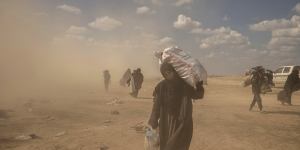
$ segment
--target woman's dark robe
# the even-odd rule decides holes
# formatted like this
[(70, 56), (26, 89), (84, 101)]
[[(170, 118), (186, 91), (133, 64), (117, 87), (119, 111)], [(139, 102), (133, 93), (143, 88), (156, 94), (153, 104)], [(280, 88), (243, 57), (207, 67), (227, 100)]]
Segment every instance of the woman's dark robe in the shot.
[(293, 73), (289, 75), (284, 86), (284, 89), (287, 95), (287, 97), (286, 102), (290, 104), (291, 104), (291, 101), (292, 93), (298, 90), (300, 81), (299, 76), (298, 74)]
[(198, 84), (196, 90), (187, 84), (181, 79), (177, 79), (177, 81), (172, 81), (164, 80), (159, 83), (156, 87), (153, 94), (154, 98), (154, 102), (152, 112), (148, 123), (155, 129), (159, 126), (160, 144), (160, 150), (188, 150), (191, 142), (193, 131), (192, 108), (192, 99), (198, 99), (203, 98), (204, 90), (202, 84)]
[(293, 74), (293, 73), (289, 75), (284, 86), (284, 89), (289, 92), (293, 92), (297, 90), (296, 88), (295, 90), (295, 85), (299, 84), (300, 81), (299, 76), (298, 74)]

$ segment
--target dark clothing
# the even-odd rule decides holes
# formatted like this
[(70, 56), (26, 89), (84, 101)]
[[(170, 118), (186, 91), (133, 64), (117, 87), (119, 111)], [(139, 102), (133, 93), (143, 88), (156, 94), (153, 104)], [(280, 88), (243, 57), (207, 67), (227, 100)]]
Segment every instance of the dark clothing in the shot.
[(254, 72), (253, 75), (251, 82), (252, 86), (252, 92), (254, 95), (253, 100), (250, 106), (249, 110), (252, 110), (253, 106), (254, 108), (255, 103), (257, 103), (260, 110), (262, 110), (263, 106), (262, 107), (262, 102), (260, 94), (261, 94), (261, 88), (263, 84), (264, 80), (264, 76), (263, 73), (258, 72)]
[(287, 95), (287, 98), (285, 102), (289, 104), (291, 104), (291, 100), (292, 94), (296, 89), (296, 85), (299, 84), (300, 78), (299, 80), (299, 75), (294, 73), (293, 73), (289, 75), (284, 86), (284, 89)]
[(267, 79), (268, 79), (268, 83), (270, 86), (274, 86), (275, 85), (273, 81), (273, 72), (268, 70), (266, 73)]
[(289, 100), (286, 99), (288, 98), (287, 94), (285, 90), (280, 91), (277, 95), (277, 99), (279, 102), (280, 100), (282, 104), (283, 103)]
[(128, 80), (130, 79), (131, 75), (131, 70), (129, 69), (127, 69), (125, 73), (123, 75), (120, 81), (120, 85), (125, 87), (126, 85), (127, 83), (128, 85)]
[(290, 91), (288, 91), (287, 94), (287, 98), (285, 102), (289, 104), (293, 104), (291, 102), (292, 95), (292, 92)]
[(133, 84), (135, 85), (131, 85), (132, 87), (132, 92), (130, 93), (133, 97), (137, 97), (140, 89), (141, 89), (144, 77), (142, 73), (140, 71), (136, 71), (136, 69), (132, 74), (132, 78), (130, 78), (127, 82), (128, 85), (130, 85), (130, 81), (133, 80)]
[(135, 87), (137, 90), (141, 89), (143, 81), (144, 78), (142, 73), (141, 72), (135, 71), (132, 75), (132, 76), (134, 80)]
[(258, 106), (261, 111), (263, 107), (262, 104), (262, 102), (260, 94), (254, 93), (253, 101), (252, 102), (250, 106), (250, 110), (253, 110), (251, 109), (255, 106), (256, 102)]
[(298, 83), (299, 83), (300, 79), (299, 80), (299, 75), (297, 74), (290, 74), (287, 79), (285, 83), (284, 88), (286, 90), (292, 90), (294, 86)]
[(107, 81), (105, 81), (104, 85), (105, 83), (104, 87), (105, 85), (105, 90), (108, 91), (109, 87), (109, 82)]
[(110, 77), (110, 73), (105, 71), (104, 74), (104, 82), (105, 90), (108, 91), (110, 81), (111, 75)]
[(264, 76), (261, 74), (257, 72), (256, 72), (252, 74), (254, 75), (253, 76), (251, 80), (252, 87), (252, 91), (254, 95), (256, 93), (260, 94), (261, 92), (261, 88), (264, 81)]
[(135, 90), (130, 93), (131, 95), (132, 96), (136, 98), (138, 96), (139, 90), (137, 89)]
[(204, 90), (201, 84), (197, 84), (197, 90), (186, 84), (183, 80), (179, 79), (175, 81), (162, 80), (155, 88), (153, 94), (154, 98), (154, 102), (151, 115), (148, 123), (155, 129), (159, 126), (160, 144), (160, 150), (188, 150), (191, 142), (193, 131), (192, 108), (192, 99), (198, 99), (203, 98)]

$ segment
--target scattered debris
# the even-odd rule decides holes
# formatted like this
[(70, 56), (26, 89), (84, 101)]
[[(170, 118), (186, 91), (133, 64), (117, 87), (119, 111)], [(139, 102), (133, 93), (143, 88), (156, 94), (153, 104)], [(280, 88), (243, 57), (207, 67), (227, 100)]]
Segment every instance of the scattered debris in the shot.
[(109, 127), (108, 125), (103, 125), (98, 128), (98, 129), (103, 130)]
[(35, 134), (30, 134), (29, 136), (33, 139), (40, 139), (42, 137), (40, 137)]
[(66, 131), (62, 131), (64, 132), (60, 132), (55, 135), (55, 137), (59, 137), (65, 135), (66, 133)]
[(119, 111), (115, 110), (111, 111), (111, 114), (114, 115), (119, 115), (121, 113)]
[(117, 97), (114, 98), (109, 102), (105, 104), (112, 105), (119, 105), (124, 103)]
[(110, 120), (106, 120), (102, 123), (111, 123), (113, 121)]
[(103, 144), (101, 145), (100, 146), (100, 150), (108, 150), (109, 148), (109, 147)]
[(51, 121), (56, 119), (55, 118), (51, 116), (46, 116), (41, 119), (43, 119), (47, 121)]
[(147, 126), (143, 123), (145, 122), (140, 122), (135, 125), (130, 128), (133, 128), (136, 132), (141, 133), (145, 133), (147, 128)]
[(36, 139), (40, 139), (40, 137), (35, 134), (31, 134), (27, 135), (21, 135), (14, 138), (17, 140), (26, 141), (27, 140)]
[(18, 136), (14, 139), (24, 141), (33, 139), (32, 138), (32, 137), (28, 135), (22, 135)]

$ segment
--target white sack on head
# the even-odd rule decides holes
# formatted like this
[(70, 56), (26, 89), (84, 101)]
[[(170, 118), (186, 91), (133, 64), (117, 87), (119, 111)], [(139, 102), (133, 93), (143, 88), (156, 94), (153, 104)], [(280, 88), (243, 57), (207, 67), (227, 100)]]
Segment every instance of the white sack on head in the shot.
[(165, 48), (162, 52), (156, 52), (154, 55), (160, 59), (160, 63), (166, 62), (171, 64), (174, 68), (175, 70), (182, 79), (190, 85), (195, 88), (197, 83), (203, 81), (204, 84), (208, 83), (207, 82), (207, 72), (200, 62), (197, 59), (193, 58), (188, 54), (182, 50), (176, 47)]

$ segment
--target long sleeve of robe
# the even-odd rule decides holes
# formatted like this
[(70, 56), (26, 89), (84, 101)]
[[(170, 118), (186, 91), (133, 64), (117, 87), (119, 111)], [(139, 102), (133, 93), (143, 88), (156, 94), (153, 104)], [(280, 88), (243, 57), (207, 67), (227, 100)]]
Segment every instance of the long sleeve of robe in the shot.
[(174, 86), (169, 84), (165, 79), (157, 85), (153, 93), (154, 98), (154, 102), (151, 115), (148, 123), (155, 129), (155, 128), (159, 127), (160, 143), (160, 150), (188, 150), (191, 142), (193, 131), (192, 108), (192, 99), (198, 99), (203, 98), (204, 90), (202, 84), (198, 84), (196, 90), (190, 86), (183, 82), (177, 85), (174, 92)]

